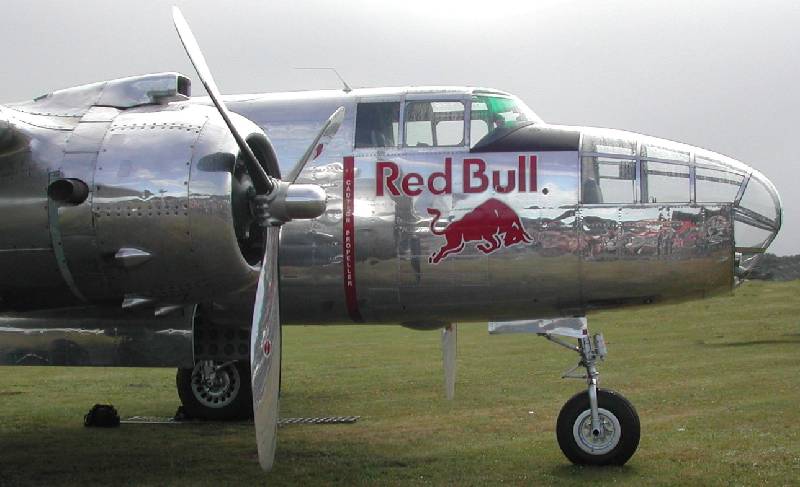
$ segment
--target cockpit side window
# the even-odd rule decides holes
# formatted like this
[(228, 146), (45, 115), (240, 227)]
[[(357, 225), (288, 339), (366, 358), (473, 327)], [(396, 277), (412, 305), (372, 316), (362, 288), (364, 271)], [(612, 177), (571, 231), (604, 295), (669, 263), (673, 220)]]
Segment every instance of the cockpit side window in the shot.
[(405, 107), (405, 146), (410, 147), (451, 147), (464, 145), (464, 104), (459, 101), (408, 101)]
[(634, 203), (636, 198), (636, 185), (637, 181), (635, 161), (599, 155), (582, 157), (582, 201), (586, 204), (616, 203), (625, 204)]
[(356, 119), (355, 148), (397, 147), (400, 109), (400, 102), (365, 102), (358, 104)]
[(642, 168), (642, 203), (689, 203), (692, 198), (692, 191), (690, 169), (691, 156), (690, 152), (678, 146), (665, 146), (646, 142), (641, 144), (640, 152)]
[[(729, 203), (735, 201), (745, 176), (724, 169), (724, 165), (716, 168), (699, 166), (704, 162), (700, 157), (697, 157), (697, 163), (695, 181), (696, 179), (696, 201), (699, 203)], [(705, 164), (709, 164), (708, 159)]]
[(585, 134), (582, 139), (582, 183), (581, 192), (583, 204), (631, 204), (636, 202), (638, 183), (636, 161), (636, 142), (616, 137), (612, 134)]
[(525, 123), (535, 122), (539, 119), (523, 104), (513, 97), (478, 95), (472, 97), (470, 132), (470, 147), (475, 147), (479, 142), (487, 140), (496, 135), (501, 135)]
[(644, 175), (643, 198), (644, 202), (653, 203), (689, 203), (691, 196), (690, 170), (687, 164), (670, 163), (647, 160), (642, 162)]

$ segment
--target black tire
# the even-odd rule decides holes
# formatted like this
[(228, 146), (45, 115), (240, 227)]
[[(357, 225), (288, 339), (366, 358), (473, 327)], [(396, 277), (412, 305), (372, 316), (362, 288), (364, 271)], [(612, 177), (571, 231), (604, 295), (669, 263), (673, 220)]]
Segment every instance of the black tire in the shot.
[[(632, 404), (620, 394), (610, 390), (598, 389), (598, 407), (601, 411), (601, 422), (609, 426), (608, 433), (597, 439), (595, 444), (581, 439), (586, 437), (586, 417), (588, 413), (588, 425), (591, 426), (591, 413), (588, 392), (584, 391), (578, 393), (565, 403), (558, 417), (556, 428), (556, 434), (559, 445), (565, 456), (573, 463), (577, 465), (603, 466), (610, 465), (624, 465), (636, 451), (640, 438), (640, 423), (638, 415)], [(615, 420), (620, 424), (617, 436)], [(597, 451), (590, 451), (597, 446)]]
[(177, 391), (184, 409), (190, 419), (217, 420), (240, 420), (252, 417), (252, 395), (250, 377), (249, 362), (236, 362), (225, 367), (221, 372), (224, 376), (223, 386), (214, 392), (203, 386), (199, 376), (199, 364), (193, 369), (184, 368), (178, 369), (176, 376)]

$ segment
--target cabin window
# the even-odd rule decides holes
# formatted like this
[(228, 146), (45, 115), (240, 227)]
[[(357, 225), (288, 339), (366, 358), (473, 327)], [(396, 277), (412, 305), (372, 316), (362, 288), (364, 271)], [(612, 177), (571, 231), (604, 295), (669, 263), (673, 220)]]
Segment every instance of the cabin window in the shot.
[(631, 204), (635, 202), (636, 194), (636, 164), (635, 160), (617, 158), (601, 156), (583, 156), (582, 161), (582, 202), (588, 204), (613, 203), (622, 204)]
[(737, 213), (734, 223), (734, 231), (736, 247), (755, 248), (762, 247), (773, 235), (775, 231), (771, 228), (753, 226), (753, 221)]
[(370, 102), (368, 103), (359, 103), (357, 107), (355, 143), (355, 148), (397, 147), (400, 107), (400, 102)]
[(405, 146), (410, 147), (445, 147), (462, 146), (464, 142), (464, 103), (457, 101), (412, 101), (406, 103), (405, 112)]
[(740, 207), (756, 213), (773, 221), (778, 217), (778, 206), (771, 193), (759, 178), (751, 176), (739, 205)]
[(688, 165), (665, 163), (653, 161), (642, 161), (643, 178), (645, 183), (643, 190), (643, 202), (656, 203), (668, 202), (673, 203), (689, 203), (691, 195), (691, 187), (690, 174)]
[(680, 162), (688, 164), (691, 159), (691, 153), (680, 147), (669, 147), (647, 144), (642, 144), (641, 149), (641, 155), (643, 159), (659, 160), (667, 162)]
[(617, 131), (602, 129), (594, 129), (594, 132), (585, 132), (582, 137), (581, 147), (581, 151), (585, 153), (590, 153), (603, 154), (612, 157), (623, 157), (634, 158), (636, 155), (636, 142), (627, 138), (622, 138)]
[[(488, 124), (485, 120), (481, 119), (472, 119), (470, 125), (470, 136), (471, 140), (476, 142), (482, 139), (488, 135), (489, 131)], [(475, 143), (472, 143), (471, 146), (475, 146)]]
[(696, 201), (699, 203), (730, 203), (734, 201), (740, 189), (743, 180), (743, 176), (729, 172), (709, 168), (697, 167), (695, 179), (696, 183)]
[(473, 96), (471, 104), (470, 146), (475, 147), (480, 141), (490, 139), (496, 133), (500, 136), (507, 133), (525, 123), (536, 122), (538, 118), (525, 105), (510, 97), (500, 96)]
[(757, 258), (746, 256), (748, 248), (760, 248), (759, 253), (763, 252), (763, 248), (771, 242), (780, 226), (780, 203), (775, 193), (768, 186), (768, 182), (757, 172), (752, 172), (745, 184), (744, 191), (736, 205), (734, 214), (735, 221), (734, 228), (735, 242), (737, 249), (745, 254), (740, 265), (745, 268), (750, 268), (757, 262)]
[(691, 181), (689, 165), (691, 161), (691, 153), (683, 146), (676, 144), (669, 144), (659, 140), (655, 145), (647, 140), (641, 144), (642, 186), (642, 203), (687, 203), (691, 201)]

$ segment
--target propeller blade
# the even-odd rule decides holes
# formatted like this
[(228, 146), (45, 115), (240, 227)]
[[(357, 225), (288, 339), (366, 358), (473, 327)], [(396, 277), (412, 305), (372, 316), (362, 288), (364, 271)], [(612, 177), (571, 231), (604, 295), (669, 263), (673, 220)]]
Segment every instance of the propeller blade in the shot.
[(335, 135), (342, 123), (345, 111), (344, 106), (337, 109), (326, 122), (312, 144), (290, 173), (287, 181), (280, 181), (268, 175), (246, 142), (231, 121), (231, 117), (194, 35), (178, 7), (173, 7), (173, 21), (181, 41), (203, 85), (237, 143), (243, 156), (257, 193), (254, 199), (254, 214), (265, 228), (265, 250), (256, 295), (251, 332), (251, 372), (254, 418), (259, 458), (259, 462), (264, 470), (270, 470), (273, 465), (276, 447), (280, 384), (281, 328), (279, 305), (279, 274), (278, 261), (280, 226), (293, 219), (316, 218), (325, 211), (326, 195), (321, 187), (309, 184), (299, 185), (293, 184), (307, 163), (319, 156), (323, 149)]
[(184, 48), (202, 83), (237, 143), (243, 155), (254, 184), (259, 194), (266, 194), (271, 192), (276, 184), (266, 173), (250, 147), (236, 129), (231, 120), (229, 111), (223, 102), (222, 97), (195, 37), (180, 10), (177, 6), (173, 6), (172, 12), (174, 24)]
[(344, 119), (346, 109), (342, 106), (335, 110), (325, 123), (313, 142), (309, 146), (307, 150), (289, 173), (285, 179), (291, 183), (295, 182), (308, 162), (317, 158), (332, 139), (338, 131)]
[(457, 348), (457, 324), (451, 324), (442, 329), (442, 352), (444, 372), (444, 386), (446, 399), (451, 400), (454, 398), (455, 392), (456, 368)]
[(277, 438), (277, 426), (279, 409), (280, 371), (281, 343), (279, 300), (279, 280), (278, 259), (280, 226), (270, 226), (265, 229), (265, 252), (260, 273), (253, 316), (253, 323), (251, 331), (251, 371), (253, 406), (259, 461), (262, 468), (267, 471), (271, 469), (274, 461)]

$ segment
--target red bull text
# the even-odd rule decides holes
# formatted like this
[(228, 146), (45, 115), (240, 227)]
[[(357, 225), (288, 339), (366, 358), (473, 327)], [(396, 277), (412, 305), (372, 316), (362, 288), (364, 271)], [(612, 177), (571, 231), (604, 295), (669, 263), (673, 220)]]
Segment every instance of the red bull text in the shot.
[[(519, 155), (516, 169), (489, 170), (485, 161), (480, 158), (464, 158), (461, 174), (461, 191), (466, 194), (482, 193), (491, 188), (498, 193), (505, 194), (516, 191), (523, 192), (537, 192), (537, 155)], [(425, 189), (434, 195), (453, 194), (453, 178), (452, 157), (445, 158), (443, 171), (433, 172), (428, 177), (416, 172), (402, 173), (397, 163), (388, 161), (376, 162), (376, 196), (419, 196)]]

